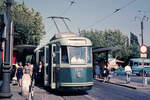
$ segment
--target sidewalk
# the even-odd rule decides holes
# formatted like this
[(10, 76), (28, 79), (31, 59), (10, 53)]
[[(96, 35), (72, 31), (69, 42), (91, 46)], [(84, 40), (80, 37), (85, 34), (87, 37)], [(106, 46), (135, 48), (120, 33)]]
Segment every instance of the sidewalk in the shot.
[[(126, 87), (134, 89), (145, 90), (150, 90), (150, 85), (142, 85), (144, 84), (134, 82), (126, 83), (126, 81), (124, 80), (117, 79), (112, 77), (109, 81), (110, 82), (106, 82), (109, 83), (117, 85)], [(95, 79), (102, 82), (103, 82), (103, 79)]]
[(11, 90), (12, 95), (11, 98), (0, 98), (0, 100), (26, 100), (26, 98), (22, 96), (21, 95), (21, 88), (19, 86), (15, 85), (15, 86), (10, 84)]
[[(34, 89), (34, 100), (50, 100), (48, 99), (55, 100), (63, 100), (61, 97), (54, 94), (46, 91), (46, 90), (41, 87), (39, 87), (35, 86)], [(27, 100), (26, 97), (22, 96), (21, 93), (21, 87), (18, 87), (20, 86), (10, 84), (11, 90), (12, 95), (11, 98), (0, 98), (0, 100)]]

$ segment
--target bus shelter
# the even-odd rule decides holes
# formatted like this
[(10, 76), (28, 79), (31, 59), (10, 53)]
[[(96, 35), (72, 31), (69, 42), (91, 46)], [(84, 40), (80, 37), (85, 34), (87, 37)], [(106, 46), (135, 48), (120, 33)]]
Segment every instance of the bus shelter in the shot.
[[(15, 47), (14, 45), (13, 54), (13, 62), (16, 62), (21, 61), (24, 65), (26, 61), (26, 59), (27, 56), (33, 56), (34, 54), (34, 49), (38, 46), (32, 45), (16, 45)], [(32, 57), (30, 57), (30, 58), (31, 58)]]
[[(105, 58), (103, 59), (107, 60), (105, 62), (106, 67), (108, 67), (107, 62), (108, 64), (108, 55), (110, 51), (115, 51), (120, 50), (120, 48), (114, 47), (105, 47), (101, 48), (103, 47), (97, 47), (99, 48), (94, 48), (93, 51), (93, 59), (96, 59), (94, 58), (95, 56), (95, 54), (105, 53)], [(94, 61), (95, 60), (93, 60), (93, 61)]]

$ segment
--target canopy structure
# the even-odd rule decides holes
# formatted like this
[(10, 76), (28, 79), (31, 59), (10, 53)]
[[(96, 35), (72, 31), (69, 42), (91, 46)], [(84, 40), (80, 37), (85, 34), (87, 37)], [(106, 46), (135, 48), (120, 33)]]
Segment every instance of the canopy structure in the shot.
[(34, 49), (38, 46), (32, 45), (18, 45), (14, 46), (14, 51), (17, 50), (19, 52), (24, 52), (25, 51), (29, 53), (27, 54), (33, 54), (34, 53)]
[(97, 47), (99, 48), (94, 48), (93, 51), (93, 53), (100, 53), (104, 52), (115, 51), (120, 50), (120, 48), (114, 47), (107, 47), (101, 48), (103, 47)]
[(21, 61), (24, 65), (26, 61), (26, 57), (29, 56), (33, 56), (34, 54), (34, 49), (38, 46), (32, 45), (18, 45), (14, 46), (13, 50), (13, 54), (15, 54), (15, 57), (17, 62), (20, 61)]
[[(106, 61), (105, 62), (106, 67), (108, 67), (108, 64), (107, 64), (108, 63), (108, 52), (110, 52), (110, 51), (117, 51), (117, 50), (121, 50), (120, 48), (117, 48), (117, 47), (103, 47), (103, 48), (102, 47), (95, 48), (93, 49), (93, 55), (95, 54), (99, 54), (99, 53), (105, 53), (106, 56), (105, 56)], [(95, 57), (93, 56), (93, 57)], [(94, 59), (94, 58), (93, 59)]]

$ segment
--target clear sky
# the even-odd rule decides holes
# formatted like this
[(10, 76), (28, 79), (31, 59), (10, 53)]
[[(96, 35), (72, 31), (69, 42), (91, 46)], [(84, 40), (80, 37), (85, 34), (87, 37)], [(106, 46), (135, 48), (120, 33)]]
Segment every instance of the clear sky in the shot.
[[(30, 8), (34, 8), (35, 10), (40, 12), (43, 18), (45, 26), (46, 34), (47, 32), (46, 38), (48, 38), (48, 36), (56, 33), (56, 28), (55, 30), (54, 25), (51, 20), (46, 18), (49, 16), (64, 16), (69, 18), (73, 21), (69, 22), (70, 29), (74, 32), (78, 32), (79, 29), (88, 29), (86, 30), (95, 29), (99, 30), (112, 29), (118, 29), (122, 32), (128, 35), (131, 32), (135, 33), (138, 37), (140, 41), (141, 40), (140, 33), (141, 32), (140, 27), (140, 23), (142, 20), (143, 16), (145, 16), (149, 17), (149, 18), (148, 22), (145, 18), (144, 23), (144, 43), (150, 47), (150, 0), (15, 0), (20, 2), (24, 1), (26, 5)], [(62, 29), (62, 31), (65, 31), (63, 25), (62, 27), (62, 22), (58, 21), (57, 22), (59, 26), (60, 24), (60, 29)], [(70, 6), (71, 2), (69, 1), (73, 1), (76, 2), (71, 5)], [(136, 21), (135, 17), (137, 17)], [(141, 12), (138, 11), (140, 10)]]

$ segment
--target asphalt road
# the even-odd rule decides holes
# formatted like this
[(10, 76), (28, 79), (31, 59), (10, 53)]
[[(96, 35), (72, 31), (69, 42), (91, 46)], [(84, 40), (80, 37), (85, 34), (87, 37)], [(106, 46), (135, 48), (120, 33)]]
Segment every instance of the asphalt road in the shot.
[(131, 89), (115, 85), (113, 85), (109, 83), (102, 83), (98, 81), (94, 81), (95, 85), (94, 85), (92, 90), (88, 91), (88, 95), (89, 95), (96, 99), (97, 100), (150, 100), (150, 91), (144, 92), (134, 89)]
[[(94, 80), (94, 85), (92, 89), (86, 92), (80, 91), (82, 92), (69, 92), (67, 93), (54, 91), (46, 90), (41, 87), (39, 87), (35, 86), (34, 93), (34, 100), (150, 100), (150, 91), (142, 91), (134, 89), (127, 88), (115, 85), (108, 83), (104, 83)], [(20, 93), (21, 89), (17, 86), (12, 86), (11, 84), (11, 91), (13, 95), (11, 99), (0, 99), (1, 100), (25, 100), (25, 98), (20, 95)]]

